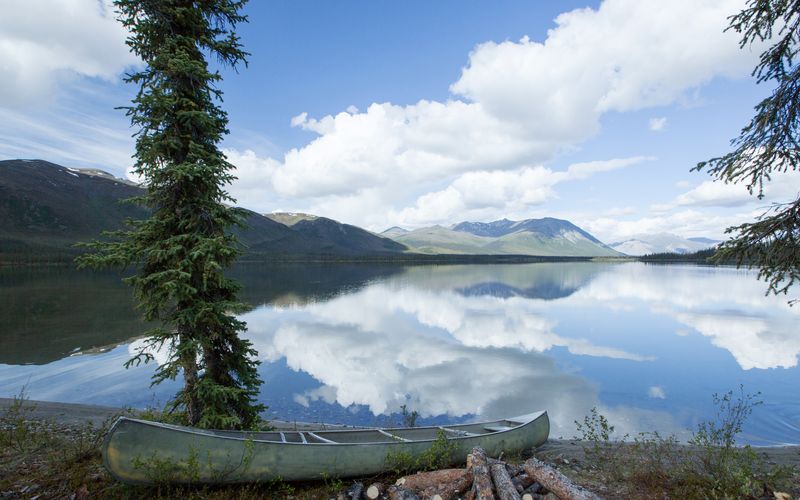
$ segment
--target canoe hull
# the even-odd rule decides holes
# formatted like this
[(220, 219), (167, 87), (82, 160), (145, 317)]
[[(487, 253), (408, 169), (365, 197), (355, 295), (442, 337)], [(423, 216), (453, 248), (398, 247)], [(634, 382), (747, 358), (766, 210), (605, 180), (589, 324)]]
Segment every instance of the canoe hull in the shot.
[[(339, 477), (371, 476), (389, 470), (400, 461), (420, 456), (430, 449), (435, 440), (377, 442), (367, 443), (286, 443), (261, 440), (257, 434), (237, 433), (221, 433), (135, 420), (122, 417), (111, 428), (103, 447), (103, 457), (106, 467), (116, 479), (131, 484), (152, 484), (160, 482), (187, 483), (246, 483), (250, 482), (316, 480)], [(453, 463), (463, 462), (473, 446), (482, 446), (490, 456), (533, 449), (544, 443), (549, 435), (549, 422), (546, 412), (529, 415), (531, 420), (504, 431), (472, 436), (448, 437), (448, 442), (454, 444)]]

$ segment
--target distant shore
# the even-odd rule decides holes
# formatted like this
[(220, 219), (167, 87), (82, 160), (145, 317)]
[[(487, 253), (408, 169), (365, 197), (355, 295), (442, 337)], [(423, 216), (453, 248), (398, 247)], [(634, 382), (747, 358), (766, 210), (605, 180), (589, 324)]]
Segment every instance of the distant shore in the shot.
[[(246, 254), (236, 261), (235, 265), (271, 265), (294, 264), (372, 264), (427, 265), (492, 264), (560, 263), (579, 262), (596, 262), (613, 263), (636, 262), (673, 264), (674, 263), (694, 263), (709, 264), (703, 259), (699, 259), (692, 254), (685, 255), (675, 254), (668, 258), (645, 256), (561, 256), (448, 254), (396, 254), (351, 256), (341, 255), (250, 255)], [(74, 259), (78, 254), (45, 256), (33, 255), (17, 256), (0, 255), (0, 268), (58, 266), (75, 267)]]

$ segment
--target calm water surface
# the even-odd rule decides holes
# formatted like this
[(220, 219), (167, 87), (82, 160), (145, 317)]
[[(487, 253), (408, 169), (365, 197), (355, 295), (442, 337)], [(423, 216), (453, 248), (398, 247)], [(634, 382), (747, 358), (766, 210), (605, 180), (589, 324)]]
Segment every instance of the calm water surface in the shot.
[[(255, 307), (241, 317), (249, 324), (247, 335), (260, 353), (263, 385), (261, 400), (269, 406), (268, 417), (371, 425), (397, 422), (401, 404), (420, 413), (420, 423), (439, 423), (510, 416), (547, 408), (553, 425), (551, 436), (573, 437), (575, 422), (595, 406), (623, 433), (657, 430), (685, 438), (698, 421), (712, 416), (711, 395), (744, 386), (745, 392), (760, 392), (763, 403), (748, 421), (743, 441), (755, 444), (800, 444), (800, 331), (800, 306), (788, 307), (785, 297), (764, 297), (764, 286), (753, 273), (734, 269), (676, 265), (577, 263), (443, 266), (301, 265), (275, 267), (241, 266), (233, 274), (244, 283), (244, 299)], [(163, 404), (178, 387), (175, 383), (149, 388), (153, 365), (126, 370), (121, 366), (142, 343), (135, 338), (145, 327), (133, 312), (130, 292), (116, 276), (59, 269), (0, 269), (0, 397), (18, 394), (23, 386), (32, 399), (140, 407)]]

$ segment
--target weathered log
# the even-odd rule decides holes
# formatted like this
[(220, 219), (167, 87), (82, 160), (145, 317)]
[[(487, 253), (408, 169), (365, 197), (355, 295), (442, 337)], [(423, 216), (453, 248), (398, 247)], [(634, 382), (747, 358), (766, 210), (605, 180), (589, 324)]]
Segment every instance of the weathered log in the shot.
[(370, 500), (374, 500), (380, 497), (380, 496), (384, 490), (384, 485), (380, 483), (373, 483), (366, 489), (365, 496)]
[(531, 485), (535, 483), (535, 480), (528, 475), (528, 474), (524, 472), (520, 474), (511, 478), (512, 481), (520, 492), (526, 489)]
[(421, 493), (422, 498), (434, 500), (453, 500), (459, 497), (469, 489), (473, 482), (473, 474), (469, 471), (465, 471), (465, 474), (448, 483), (438, 484), (422, 490)]
[(506, 463), (505, 465), (507, 469), (510, 476), (514, 477), (524, 472), (524, 470), (522, 466), (521, 465), (513, 464)]
[(490, 471), (497, 495), (502, 500), (520, 500), (521, 498), (511, 479), (504, 463), (491, 464)]
[(521, 483), (516, 477), (512, 477), (511, 479), (512, 483), (519, 494), (521, 494), (524, 492), (524, 488)]
[(524, 493), (529, 494), (540, 494), (543, 490), (543, 486), (539, 483), (534, 481), (534, 482), (529, 485), (524, 491)]
[(439, 470), (422, 472), (399, 478), (395, 484), (404, 488), (414, 491), (419, 491), (436, 486), (448, 484), (460, 481), (469, 474), (468, 469), (443, 469)]
[(354, 500), (360, 500), (362, 496), (363, 490), (363, 484), (359, 482), (354, 482), (348, 489), (346, 492), (346, 498)]
[(488, 460), (483, 449), (479, 447), (475, 447), (470, 455), (471, 459), (468, 456), (468, 461), (471, 465), (471, 469), (473, 476), (473, 482), (472, 491), (474, 492), (476, 500), (494, 500), (495, 496), (492, 490), (492, 482), (488, 464)]
[(413, 492), (405, 488), (395, 485), (391, 485), (387, 490), (387, 495), (390, 500), (420, 500), (419, 496)]
[(525, 462), (524, 467), (527, 474), (562, 500), (597, 500), (600, 498), (593, 493), (575, 484), (568, 478), (551, 466), (535, 458), (531, 458)]

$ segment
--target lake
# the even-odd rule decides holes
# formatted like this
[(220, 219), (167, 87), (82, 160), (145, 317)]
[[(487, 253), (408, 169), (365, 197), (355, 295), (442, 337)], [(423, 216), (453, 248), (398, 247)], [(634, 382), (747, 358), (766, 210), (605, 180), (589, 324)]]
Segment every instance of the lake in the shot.
[[(800, 331), (800, 306), (789, 307), (786, 297), (767, 297), (754, 272), (725, 267), (574, 262), (500, 265), (409, 266), (373, 264), (237, 266), (231, 274), (244, 284), (243, 299), (254, 307), (242, 317), (262, 362), (259, 370), (265, 382), (259, 399), (269, 406), (267, 418), (377, 425), (401, 423), (401, 408), (419, 413), (418, 424), (457, 422), (517, 415), (545, 408), (551, 417), (551, 437), (573, 437), (575, 423), (596, 406), (622, 434), (656, 430), (686, 439), (699, 421), (713, 416), (712, 394), (743, 388), (746, 393), (760, 392), (762, 401), (748, 421), (741, 441), (753, 444), (800, 444)], [(130, 290), (113, 274), (53, 268), (0, 269), (0, 397), (12, 397), (23, 389), (31, 399), (134, 407), (161, 406), (178, 388), (177, 382), (149, 387), (153, 364), (125, 370), (122, 365), (142, 343), (137, 338), (146, 327), (133, 309)]]

